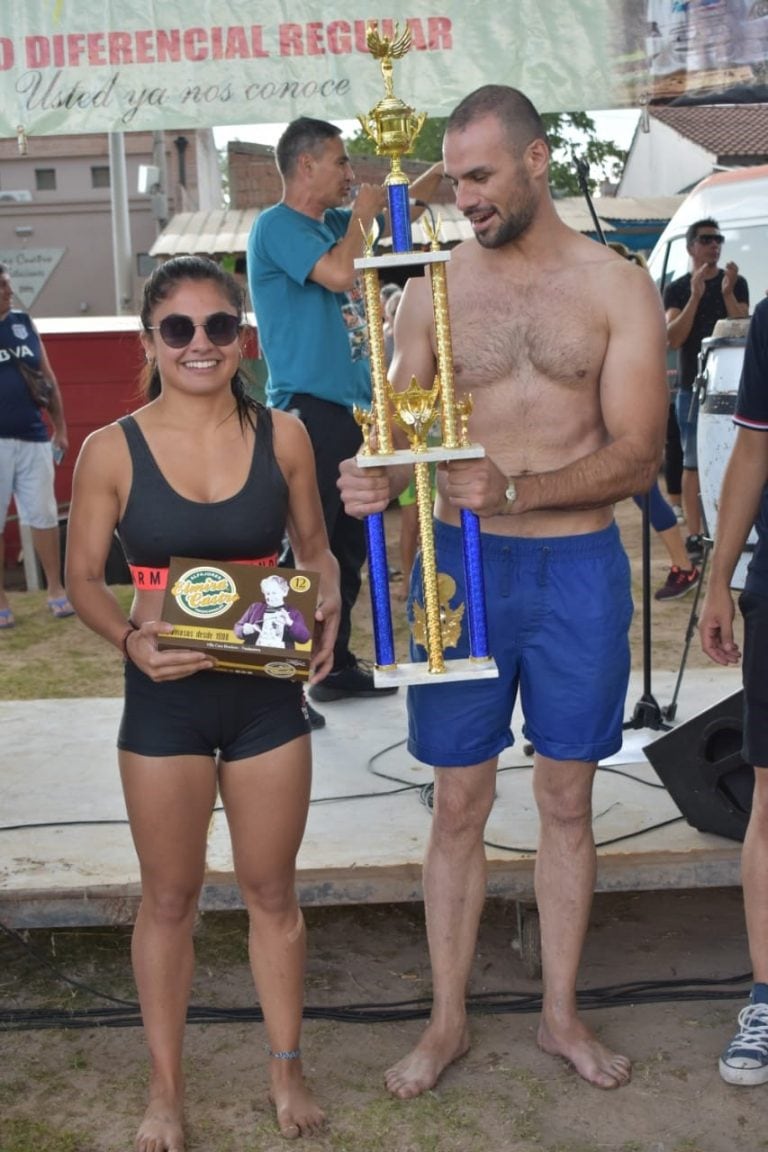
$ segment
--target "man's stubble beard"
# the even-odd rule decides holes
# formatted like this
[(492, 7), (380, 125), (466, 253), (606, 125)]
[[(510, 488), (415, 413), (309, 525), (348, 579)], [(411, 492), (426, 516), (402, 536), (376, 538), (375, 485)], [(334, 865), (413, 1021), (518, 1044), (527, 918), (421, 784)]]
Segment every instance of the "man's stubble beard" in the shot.
[(520, 238), (529, 228), (536, 214), (537, 202), (535, 195), (531, 187), (527, 184), (525, 202), (514, 212), (501, 221), (497, 230), (493, 235), (478, 234), (476, 237), (480, 245), (488, 249), (497, 249), (505, 246)]

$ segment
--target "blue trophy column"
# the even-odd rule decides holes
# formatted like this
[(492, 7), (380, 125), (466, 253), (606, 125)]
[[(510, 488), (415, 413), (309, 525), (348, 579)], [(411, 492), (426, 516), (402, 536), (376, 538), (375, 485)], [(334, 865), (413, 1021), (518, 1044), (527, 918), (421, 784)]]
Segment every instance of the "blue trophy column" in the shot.
[(409, 196), (409, 187), (407, 183), (401, 184), (391, 184), (387, 186), (388, 202), (392, 240), (393, 252), (402, 253), (411, 251), (411, 230)]
[(382, 668), (391, 667), (396, 664), (393, 629), (389, 591), (388, 569), (383, 514), (374, 512), (365, 518), (365, 526), (368, 558), (369, 578), (373, 622), (376, 665)]
[(463, 561), (465, 579), (470, 655), (474, 659), (488, 659), (490, 655), (488, 636), (479, 518), (472, 512), (462, 508), (461, 514)]

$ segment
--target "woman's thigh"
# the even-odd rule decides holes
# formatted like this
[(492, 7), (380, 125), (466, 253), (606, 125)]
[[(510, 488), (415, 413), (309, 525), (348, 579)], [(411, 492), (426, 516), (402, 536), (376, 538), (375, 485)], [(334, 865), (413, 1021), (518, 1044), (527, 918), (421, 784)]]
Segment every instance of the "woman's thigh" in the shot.
[(119, 757), (121, 777), (131, 831), (140, 863), (143, 885), (162, 890), (190, 893), (199, 889), (204, 873), (207, 833), (216, 797), (216, 767), (212, 756), (186, 756), (150, 757), (121, 750)]
[(296, 857), (305, 829), (311, 789), (311, 746), (309, 736), (301, 736), (260, 755), (220, 764), (219, 787), (228, 820), (238, 881), (247, 888), (293, 885)]

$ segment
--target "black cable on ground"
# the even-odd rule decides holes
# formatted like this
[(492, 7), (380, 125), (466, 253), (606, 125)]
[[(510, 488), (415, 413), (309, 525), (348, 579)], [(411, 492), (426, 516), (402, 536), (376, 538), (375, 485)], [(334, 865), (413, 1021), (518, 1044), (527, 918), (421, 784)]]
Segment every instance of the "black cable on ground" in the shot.
[[(120, 1006), (115, 1008), (55, 1009), (0, 1009), (0, 1031), (136, 1027), (141, 1025), (139, 1003), (112, 996), (69, 977), (44, 956), (28, 945), (18, 933), (0, 923), (0, 930), (20, 944), (27, 954), (53, 972), (57, 979), (77, 990)], [(701, 978), (637, 981), (582, 990), (577, 993), (577, 1004), (582, 1011), (651, 1004), (748, 999), (751, 972), (736, 976), (714, 979)], [(387, 1003), (362, 1003), (325, 1007), (305, 1006), (304, 1019), (351, 1023), (389, 1023), (427, 1019), (431, 1009), (431, 997)], [(539, 1013), (542, 996), (537, 992), (500, 991), (467, 996), (467, 1008), (470, 1015)], [(187, 1023), (256, 1023), (264, 1021), (260, 1007), (226, 1008), (192, 1004), (188, 1009)]]
[[(137, 1004), (134, 1009), (35, 1009), (0, 1009), (0, 1032), (55, 1029), (79, 1030), (97, 1027), (125, 1028), (142, 1026), (140, 1012)], [(706, 981), (699, 988), (679, 988), (668, 992), (662, 986), (653, 991), (614, 991), (609, 997), (597, 990), (577, 993), (577, 1005), (581, 1011), (600, 1010), (619, 1007), (639, 1007), (651, 1004), (748, 1000), (749, 985), (725, 990), (714, 987)], [(305, 1005), (303, 1019), (340, 1023), (381, 1024), (429, 1019), (432, 1000), (420, 1000), (402, 1004), (345, 1005), (326, 1007)], [(467, 1011), (474, 1015), (496, 1015), (538, 1013), (541, 1009), (541, 996), (501, 992), (492, 998), (467, 997)], [(260, 1007), (231, 1008), (191, 1005), (187, 1017), (188, 1024), (237, 1023), (262, 1023), (263, 1017)], [(744, 977), (732, 978), (743, 983)]]

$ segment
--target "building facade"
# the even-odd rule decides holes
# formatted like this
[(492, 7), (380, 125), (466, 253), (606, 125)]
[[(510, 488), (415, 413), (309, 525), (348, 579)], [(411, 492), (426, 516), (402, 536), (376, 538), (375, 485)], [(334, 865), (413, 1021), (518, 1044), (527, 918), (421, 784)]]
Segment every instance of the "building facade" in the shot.
[(686, 193), (701, 180), (716, 172), (768, 163), (768, 104), (711, 105), (701, 104), (649, 108), (644, 131), (642, 119), (635, 132), (617, 191), (619, 197), (665, 196)]
[[(29, 139), (23, 155), (15, 139), (0, 139), (0, 262), (9, 264), (19, 304), (38, 317), (105, 315), (137, 311), (141, 285), (156, 261), (149, 254), (154, 241), (168, 220), (177, 212), (221, 204), (221, 184), (217, 157), (211, 131), (182, 133), (125, 133), (114, 141), (110, 156), (110, 138), (105, 134), (36, 137)], [(127, 213), (130, 252), (124, 254), (126, 269), (120, 283), (126, 287), (121, 301), (117, 299), (115, 228), (115, 211)], [(113, 181), (112, 162), (121, 143), (124, 150), (125, 198), (113, 207), (120, 181)]]

